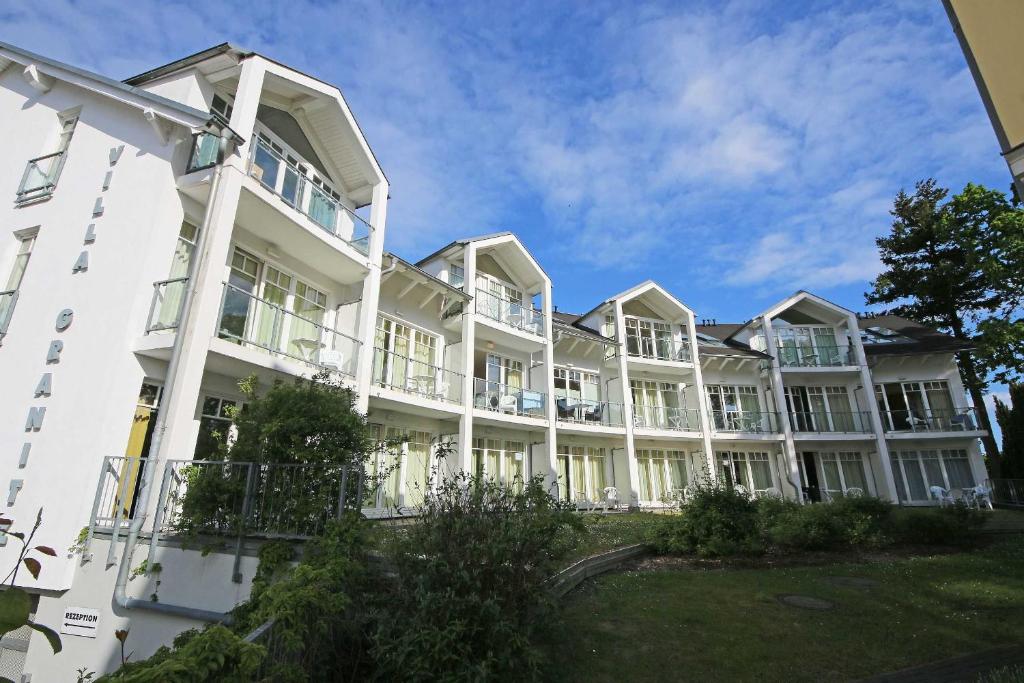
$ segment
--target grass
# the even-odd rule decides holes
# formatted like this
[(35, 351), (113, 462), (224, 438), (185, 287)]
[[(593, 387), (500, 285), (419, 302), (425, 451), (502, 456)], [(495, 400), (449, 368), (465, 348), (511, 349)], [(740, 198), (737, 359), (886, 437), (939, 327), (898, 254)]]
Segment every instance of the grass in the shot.
[(575, 534), (572, 540), (573, 549), (566, 559), (566, 564), (600, 552), (645, 542), (647, 532), (658, 520), (658, 515), (647, 512), (633, 512), (617, 514), (582, 514), (583, 531)]
[[(759, 680), (816, 681), (849, 680), (1024, 640), (1024, 538), (1012, 536), (975, 551), (871, 563), (771, 569), (676, 570), (611, 574), (601, 577), (567, 599), (564, 611), (566, 632), (551, 655), (562, 669), (559, 678), (570, 681)], [(794, 593), (831, 600), (836, 609), (826, 612), (805, 611), (779, 604), (775, 596)], [(822, 580), (829, 576), (858, 576), (880, 582), (870, 589), (837, 587)]]

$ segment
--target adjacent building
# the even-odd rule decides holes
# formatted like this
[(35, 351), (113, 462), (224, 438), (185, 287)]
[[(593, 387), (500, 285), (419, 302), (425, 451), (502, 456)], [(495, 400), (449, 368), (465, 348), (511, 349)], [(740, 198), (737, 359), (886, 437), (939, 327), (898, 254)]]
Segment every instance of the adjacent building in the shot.
[[(209, 466), (230, 431), (230, 408), (245, 401), (237, 380), (254, 375), (262, 385), (326, 370), (353, 388), (375, 434), (392, 445), (376, 454), (369, 469), (389, 475), (362, 500), (367, 516), (412, 515), (441, 477), (466, 471), (513, 485), (542, 474), (555, 494), (583, 509), (665, 508), (678, 504), (698, 481), (711, 478), (751, 492), (817, 503), (860, 493), (910, 505), (932, 503), (929, 487), (957, 488), (986, 480), (978, 438), (983, 435), (960, 382), (954, 355), (970, 345), (895, 316), (864, 317), (802, 291), (740, 324), (702, 320), (675, 294), (651, 280), (609, 297), (584, 314), (557, 311), (553, 303), (554, 282), (515, 235), (501, 232), (458, 239), (415, 263), (383, 250), (389, 182), (336, 87), (226, 43), (120, 82), (0, 42), (0, 111), (5, 122), (0, 190), (10, 192), (0, 226), (0, 432), (7, 517), (20, 532), (44, 510), (36, 541), (66, 551), (46, 560), (38, 580), (23, 572), (17, 581), (33, 593), (35, 618), (64, 632), (64, 652), (54, 657), (44, 639), (17, 631), (0, 642), (0, 671), (66, 680), (80, 667), (107, 672), (119, 662), (113, 630), (130, 625), (135, 658), (142, 658), (186, 628), (220, 618), (249, 593), (259, 539), (230, 537), (202, 553), (175, 540), (172, 523), (191, 472)], [(301, 538), (311, 530), (262, 527), (267, 535)], [(14, 543), (5, 544), (0, 562), (14, 562)], [(309, 485), (316, 472), (290, 471)]]

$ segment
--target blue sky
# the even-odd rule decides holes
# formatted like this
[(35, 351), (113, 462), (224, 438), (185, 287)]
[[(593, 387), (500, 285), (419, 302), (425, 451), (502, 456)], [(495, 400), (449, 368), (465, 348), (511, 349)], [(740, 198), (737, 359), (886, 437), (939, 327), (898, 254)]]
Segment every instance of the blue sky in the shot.
[(0, 35), (8, 41), (121, 79), (228, 39), (336, 84), (343, 90), (392, 183), (387, 247), (412, 260), (457, 237), (500, 230), (516, 231), (551, 274), (561, 310), (588, 310), (599, 300), (650, 276), (667, 287), (704, 317), (737, 322), (801, 287), (856, 310), (864, 309), (862, 293), (879, 268), (873, 238), (887, 230), (892, 196), (928, 175), (957, 190), (970, 180), (1006, 190), (1011, 182), (962, 54), (940, 2), (730, 2), (658, 3), (586, 2), (428, 3), (229, 2), (9, 0), (0, 7)]

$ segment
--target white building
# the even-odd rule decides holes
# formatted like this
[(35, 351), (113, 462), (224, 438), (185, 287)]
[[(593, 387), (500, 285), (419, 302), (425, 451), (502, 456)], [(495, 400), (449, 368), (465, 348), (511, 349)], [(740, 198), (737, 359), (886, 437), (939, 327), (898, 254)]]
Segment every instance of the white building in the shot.
[[(131, 625), (130, 646), (141, 659), (184, 629), (219, 617), (248, 595), (257, 540), (229, 539), (208, 554), (181, 549), (166, 523), (185, 465), (207, 459), (229, 426), (224, 409), (242, 400), (237, 379), (255, 374), (263, 384), (329, 368), (356, 390), (359, 408), (382, 437), (404, 436), (403, 445), (379, 456), (376, 468), (396, 466), (387, 483), (364, 500), (368, 516), (411, 514), (440, 476), (463, 469), (504, 480), (543, 474), (559, 494), (583, 507), (669, 507), (702, 475), (725, 480), (753, 492), (824, 501), (855, 488), (895, 502), (927, 504), (929, 486), (958, 487), (986, 480), (975, 421), (952, 355), (966, 344), (896, 317), (863, 318), (803, 291), (740, 325), (697, 324), (692, 310), (658, 284), (649, 281), (610, 297), (582, 316), (555, 311), (550, 277), (513, 234), (499, 233), (455, 241), (415, 264), (383, 251), (388, 181), (336, 87), (226, 43), (119, 83), (0, 42), (0, 111), (5, 122), (0, 187), (12, 192), (0, 226), (0, 434), (7, 499), (4, 515), (24, 532), (43, 508), (43, 524), (34, 541), (63, 551), (45, 560), (38, 581), (22, 571), (17, 582), (37, 596), (36, 620), (61, 630), (69, 612), (96, 616), (95, 622), (64, 624), (64, 652), (54, 657), (43, 638), (11, 633), (0, 644), (0, 673), (67, 681), (80, 666), (107, 672), (119, 662), (113, 630)], [(14, 562), (16, 542), (0, 548), (2, 567)], [(135, 573), (143, 559), (163, 566), (160, 573)], [(454, 444), (444, 463), (434, 457), (440, 443)]]

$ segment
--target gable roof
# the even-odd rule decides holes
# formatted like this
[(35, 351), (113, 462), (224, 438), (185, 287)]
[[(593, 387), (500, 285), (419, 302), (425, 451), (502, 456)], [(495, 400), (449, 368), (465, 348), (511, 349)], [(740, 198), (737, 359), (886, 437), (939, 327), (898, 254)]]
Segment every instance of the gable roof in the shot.
[(203, 111), (106, 76), (50, 58), (10, 44), (0, 41), (0, 72), (13, 62), (37, 65), (45, 74), (66, 82), (73, 82), (100, 94), (115, 96), (130, 104), (135, 103), (144, 103), (160, 110), (165, 116), (169, 116), (182, 125), (198, 127), (213, 123), (220, 125), (217, 117), (209, 112)]
[(748, 345), (731, 338), (736, 332), (744, 327), (745, 323), (720, 323), (711, 325), (699, 324), (695, 326), (695, 332), (712, 337), (720, 341), (725, 346), (720, 346), (708, 344), (702, 344), (698, 337), (698, 351), (700, 355), (715, 356), (739, 356), (761, 358), (771, 358), (768, 354), (753, 349)]
[(510, 236), (514, 237), (513, 233), (507, 231), (503, 231), (476, 236), (458, 239), (452, 241), (423, 258), (419, 259), (415, 264), (420, 266), (432, 260), (436, 257), (455, 247), (464, 246), (471, 242), (481, 241), (499, 237)]
[(606, 344), (617, 345), (617, 340), (603, 335), (598, 331), (586, 326), (579, 322), (583, 318), (576, 314), (553, 311), (552, 316), (553, 325), (568, 330), (572, 333), (581, 336), (588, 337)]

